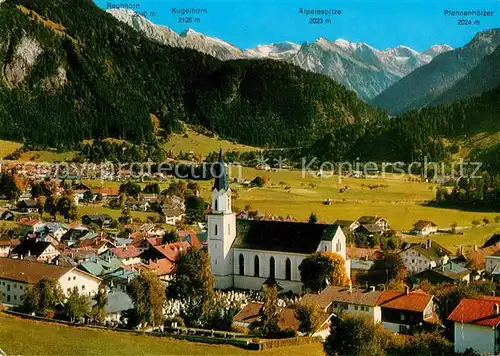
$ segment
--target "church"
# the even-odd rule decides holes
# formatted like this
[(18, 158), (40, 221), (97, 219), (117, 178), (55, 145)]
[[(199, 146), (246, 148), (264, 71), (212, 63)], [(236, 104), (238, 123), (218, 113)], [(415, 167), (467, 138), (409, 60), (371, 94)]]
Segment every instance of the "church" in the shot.
[(290, 291), (300, 294), (303, 290), (299, 268), (300, 262), (312, 253), (322, 251), (335, 252), (341, 255), (346, 261), (345, 265), (346, 273), (350, 277), (350, 261), (346, 257), (346, 237), (339, 225), (257, 220), (237, 220), (231, 208), (231, 190), (228, 183), (221, 148), (214, 184), (212, 191), (212, 210), (208, 217), (208, 249), (210, 257), (212, 272), (216, 280), (216, 288), (221, 289), (235, 288), (240, 289), (260, 290), (264, 282), (271, 278), (275, 280), (282, 292)]

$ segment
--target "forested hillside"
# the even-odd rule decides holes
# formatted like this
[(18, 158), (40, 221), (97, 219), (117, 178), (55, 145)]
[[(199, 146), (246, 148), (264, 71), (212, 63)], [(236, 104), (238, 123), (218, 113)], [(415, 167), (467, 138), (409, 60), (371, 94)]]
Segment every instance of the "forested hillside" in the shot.
[[(500, 86), (479, 96), (461, 100), (449, 105), (442, 105), (409, 112), (382, 125), (369, 124), (365, 127), (357, 126), (341, 128), (334, 132), (326, 135), (312, 146), (312, 152), (324, 158), (341, 157), (345, 159), (355, 159), (360, 156), (361, 160), (390, 161), (401, 161), (405, 162), (420, 161), (425, 155), (430, 160), (439, 161), (445, 159), (446, 149), (443, 138), (451, 139), (480, 132), (500, 132)], [(491, 150), (488, 155), (482, 155), (486, 161), (497, 157), (500, 150)], [(479, 157), (479, 152), (475, 155)]]
[(168, 133), (177, 127), (179, 120), (203, 125), (222, 136), (244, 143), (263, 146), (294, 146), (308, 143), (320, 137), (329, 130), (346, 125), (386, 119), (385, 113), (370, 107), (358, 99), (354, 93), (347, 90), (327, 77), (306, 72), (292, 65), (271, 60), (222, 62), (196, 51), (165, 46), (148, 39), (99, 9), (89, 0), (9, 0), (0, 6), (0, 134), (0, 138), (56, 147), (70, 147), (87, 138), (115, 137), (138, 142), (147, 142), (154, 139), (151, 112), (160, 118), (161, 125)]
[(485, 57), (476, 68), (470, 71), (467, 75), (439, 97), (431, 104), (435, 105), (438, 104), (451, 103), (460, 99), (479, 95), (484, 92), (494, 88), (500, 85), (500, 47), (496, 47), (498, 48), (491, 54)]

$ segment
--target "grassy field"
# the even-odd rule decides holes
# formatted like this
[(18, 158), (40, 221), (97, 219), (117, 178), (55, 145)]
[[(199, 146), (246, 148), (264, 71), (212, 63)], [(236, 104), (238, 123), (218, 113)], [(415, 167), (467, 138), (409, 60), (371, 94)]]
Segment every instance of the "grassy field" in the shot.
[[(337, 176), (317, 177), (309, 173), (305, 174), (297, 170), (291, 171), (287, 170), (263, 171), (251, 168), (232, 167), (229, 172), (232, 189), (238, 191), (232, 205), (242, 210), (247, 205), (263, 214), (269, 214), (285, 216), (290, 215), (301, 221), (306, 221), (311, 212), (315, 212), (321, 221), (330, 223), (338, 219), (354, 220), (363, 215), (376, 215), (386, 217), (394, 229), (400, 231), (409, 231), (417, 220), (432, 220), (442, 229), (448, 228), (455, 223), (460, 227), (470, 227), (473, 220), (481, 220), (486, 217), (492, 222), (500, 212), (492, 212), (488, 213), (436, 207), (425, 204), (435, 198), (435, 184), (411, 181), (404, 175), (388, 175), (384, 178), (368, 178), (364, 179), (346, 178), (341, 179)], [(443, 245), (454, 250), (457, 245), (468, 245), (481, 244), (494, 233), (499, 230), (495, 224), (489, 226), (463, 230), (464, 235), (438, 235), (432, 238), (440, 241)], [(266, 186), (261, 188), (248, 188), (232, 180), (236, 178), (238, 181), (253, 180), (257, 175), (267, 178)], [(201, 195), (209, 202), (213, 181), (198, 181), (202, 188)], [(120, 182), (108, 182), (93, 181), (85, 183), (93, 187), (112, 187), (118, 189)], [(105, 211), (98, 207), (98, 212), (106, 212), (115, 217), (121, 213), (117, 210)], [(168, 180), (160, 183), (162, 190), (168, 187)], [(146, 218), (150, 213), (138, 213), (139, 217)], [(331, 205), (322, 204), (327, 199), (333, 199)], [(348, 189), (342, 194), (340, 190), (347, 185)]]
[(163, 148), (168, 151), (169, 150), (176, 154), (180, 152), (193, 152), (196, 154), (200, 154), (204, 156), (209, 153), (216, 151), (218, 151), (221, 145), (223, 146), (224, 150), (229, 151), (229, 150), (236, 151), (252, 151), (257, 149), (257, 148), (236, 143), (220, 139), (217, 137), (210, 137), (199, 133), (191, 129), (187, 126), (185, 126), (186, 132), (185, 134), (174, 134), (170, 136), (168, 142), (163, 145)]
[(252, 354), (265, 356), (274, 355), (324, 355), (321, 343), (273, 349), (262, 351), (249, 351), (231, 346), (219, 345), (211, 345), (157, 337), (128, 334), (110, 331), (105, 331), (83, 328), (79, 328), (55, 324), (23, 320), (0, 314), (0, 348), (8, 354), (25, 355), (54, 355), (58, 354), (71, 355), (248, 355)]
[(18, 161), (44, 162), (48, 163), (61, 162), (69, 162), (73, 160), (78, 153), (79, 152), (73, 151), (59, 153), (52, 151), (27, 151), (21, 155)]
[(12, 153), (21, 147), (22, 147), (22, 144), (20, 143), (9, 141), (0, 140), (0, 158), (2, 158)]

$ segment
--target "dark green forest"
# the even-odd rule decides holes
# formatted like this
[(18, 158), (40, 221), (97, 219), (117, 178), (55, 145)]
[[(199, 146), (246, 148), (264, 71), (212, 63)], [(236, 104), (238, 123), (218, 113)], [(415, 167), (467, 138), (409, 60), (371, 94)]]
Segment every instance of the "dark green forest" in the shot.
[[(72, 147), (83, 139), (113, 137), (139, 142), (146, 142), (153, 139), (154, 133), (150, 117), (151, 112), (160, 118), (162, 128), (168, 133), (179, 127), (179, 120), (202, 125), (224, 137), (255, 145), (284, 147), (310, 143), (334, 127), (385, 119), (385, 113), (367, 105), (354, 94), (327, 77), (307, 72), (289, 64), (268, 60), (222, 62), (193, 50), (168, 47), (150, 40), (98, 8), (89, 0), (8, 0), (0, 9), (0, 64), (4, 69), (0, 82), (0, 138), (54, 147)], [(43, 50), (32, 67), (26, 66), (26, 79), (16, 83), (5, 75), (5, 68), (16, 67), (20, 59), (16, 51), (26, 38), (36, 39)], [(63, 36), (35, 19), (38, 15), (64, 27)], [(62, 68), (66, 73), (66, 81), (55, 85), (46, 85)], [(22, 5), (32, 11), (29, 15), (22, 12), (15, 5)]]

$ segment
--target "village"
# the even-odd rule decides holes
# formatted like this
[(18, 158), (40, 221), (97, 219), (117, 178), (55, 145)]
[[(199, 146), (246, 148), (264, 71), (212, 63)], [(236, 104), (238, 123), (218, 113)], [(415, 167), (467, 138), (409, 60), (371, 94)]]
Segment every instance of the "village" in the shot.
[[(156, 182), (139, 185), (131, 181), (122, 181), (118, 190), (104, 188), (91, 190), (82, 180), (64, 180), (22, 176), (15, 168), (3, 174), (1, 184), (17, 187), (5, 203), (0, 216), (0, 299), (8, 315), (66, 321), (79, 324), (104, 326), (111, 329), (144, 330), (177, 337), (194, 335), (209, 342), (232, 343), (242, 347), (259, 349), (287, 344), (282, 340), (319, 340), (328, 344), (349, 317), (360, 318), (357, 322), (382, 326), (383, 332), (420, 340), (425, 335), (432, 335), (455, 353), (497, 354), (500, 350), (498, 335), (500, 297), (495, 296), (500, 268), (500, 234), (492, 234), (483, 245), (451, 251), (431, 238), (440, 230), (435, 222), (419, 219), (405, 235), (419, 238), (413, 240), (392, 229), (390, 220), (382, 216), (361, 216), (355, 220), (320, 221), (314, 212), (305, 222), (294, 218), (292, 211), (284, 216), (262, 214), (246, 206), (237, 213), (232, 208), (236, 195), (228, 178), (221, 149), (218, 160), (219, 173), (211, 180), (208, 195), (196, 181), (173, 180), (163, 191)], [(116, 217), (86, 209), (83, 215), (78, 209), (97, 201), (118, 211)], [(47, 288), (60, 298), (45, 305)], [(133, 212), (147, 213), (148, 221), (139, 221)], [(157, 294), (155, 302), (142, 294), (144, 290)], [(205, 316), (209, 304), (216, 315)], [(259, 185), (258, 178), (241, 185)]]

